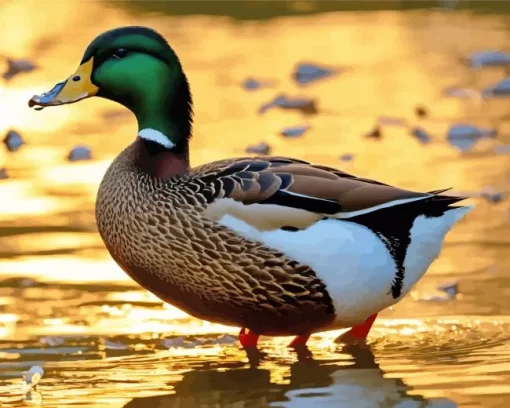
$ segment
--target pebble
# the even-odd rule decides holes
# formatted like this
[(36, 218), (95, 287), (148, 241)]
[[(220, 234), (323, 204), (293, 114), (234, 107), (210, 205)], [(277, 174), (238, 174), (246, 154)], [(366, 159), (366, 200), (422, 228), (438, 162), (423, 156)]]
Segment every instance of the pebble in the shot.
[(498, 203), (504, 200), (505, 196), (505, 192), (498, 192), (493, 189), (493, 188), (490, 187), (485, 189), (480, 192), (480, 197), (484, 198), (487, 201), (491, 203)]
[(92, 154), (90, 149), (86, 146), (76, 146), (69, 152), (68, 157), (67, 157), (69, 161), (76, 161), (91, 160), (92, 158)]
[(263, 81), (255, 79), (256, 78), (249, 77), (244, 80), (241, 85), (244, 89), (248, 91), (252, 91), (273, 86), (274, 84), (271, 82), (267, 81)]
[(270, 154), (271, 150), (271, 146), (265, 142), (261, 142), (261, 143), (254, 145), (247, 146), (245, 150), (246, 153), (253, 154), (267, 155)]
[(486, 88), (482, 92), (482, 97), (510, 97), (510, 77), (507, 77), (495, 84)]
[(444, 292), (451, 298), (455, 297), (459, 292), (459, 284), (457, 280), (449, 282), (437, 286), (437, 290)]
[(453, 124), (449, 129), (447, 133), (447, 139), (450, 144), (462, 152), (466, 152), (472, 148), (479, 139), (486, 137), (494, 137), (497, 135), (497, 131), (493, 129), (483, 129), (471, 124)]
[(9, 176), (8, 175), (6, 168), (0, 168), (0, 180), (8, 179)]
[(354, 159), (354, 155), (352, 154), (346, 153), (348, 154), (344, 154), (339, 157), (340, 160), (343, 161), (352, 161)]
[(423, 144), (427, 144), (431, 142), (431, 137), (424, 129), (419, 127), (414, 127), (416, 128), (411, 129), (411, 135), (415, 137), (417, 140)]
[(263, 114), (268, 110), (273, 107), (278, 107), (282, 109), (291, 110), (297, 110), (303, 113), (311, 114), (315, 114), (318, 112), (317, 105), (315, 100), (311, 98), (301, 97), (290, 97), (284, 94), (281, 94), (273, 99), (273, 100), (261, 106), (258, 111), (259, 114)]
[(298, 85), (306, 85), (315, 81), (327, 78), (342, 71), (341, 69), (333, 69), (328, 67), (322, 66), (317, 65), (312, 63), (299, 63), (292, 74), (293, 79), (295, 80)]
[(510, 65), (510, 54), (506, 53), (502, 51), (490, 50), (486, 50), (475, 53), (468, 57), (468, 61), (472, 68), (480, 68), (484, 66), (506, 66)]
[(6, 135), (3, 141), (7, 148), (10, 152), (14, 152), (18, 150), (24, 143), (23, 139), (19, 133), (13, 130), (9, 130)]
[(44, 370), (39, 366), (33, 366), (27, 371), (22, 373), (23, 378), (24, 382), (27, 386), (34, 387), (38, 384), (44, 374)]
[(21, 73), (27, 73), (32, 71), (36, 69), (36, 66), (30, 61), (26, 59), (20, 59), (16, 60), (8, 58), (6, 58), (7, 64), (7, 70), (3, 74), (3, 78), (7, 81), (11, 79), (17, 75)]
[(296, 138), (302, 136), (310, 127), (309, 125), (306, 125), (302, 126), (296, 126), (284, 128), (280, 133), (283, 136), (289, 138)]

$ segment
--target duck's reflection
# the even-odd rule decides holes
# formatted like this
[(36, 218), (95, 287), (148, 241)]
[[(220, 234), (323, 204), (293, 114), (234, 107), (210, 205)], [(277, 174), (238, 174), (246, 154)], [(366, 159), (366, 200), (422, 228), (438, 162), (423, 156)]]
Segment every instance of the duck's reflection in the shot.
[[(307, 350), (300, 350), (298, 361), (290, 365), (290, 384), (276, 384), (270, 382), (271, 370), (259, 368), (252, 363), (263, 358), (260, 354), (248, 356), (253, 367), (245, 368), (220, 367), (228, 371), (195, 370), (184, 374), (183, 380), (175, 385), (175, 394), (154, 397), (134, 398), (123, 408), (212, 408), (283, 407), (287, 408), (324, 407), (366, 408), (379, 407), (394, 407), (398, 406), (415, 407), (425, 406), (425, 399), (419, 396), (408, 396), (408, 387), (399, 379), (385, 378), (369, 346), (365, 345), (343, 346), (339, 351), (344, 354), (342, 360), (315, 360)], [(353, 360), (346, 359), (346, 354)]]

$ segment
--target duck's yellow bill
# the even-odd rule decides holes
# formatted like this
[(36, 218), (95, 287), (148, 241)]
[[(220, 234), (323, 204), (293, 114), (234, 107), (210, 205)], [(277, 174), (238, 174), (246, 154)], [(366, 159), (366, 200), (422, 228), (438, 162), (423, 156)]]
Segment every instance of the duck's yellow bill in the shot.
[(40, 106), (40, 107), (55, 106), (77, 102), (78, 101), (95, 95), (100, 89), (91, 82), (91, 78), (93, 67), (93, 58), (92, 58), (81, 65), (74, 74), (64, 81), (57, 84), (49, 91), (40, 95), (34, 95), (28, 102), (29, 107)]

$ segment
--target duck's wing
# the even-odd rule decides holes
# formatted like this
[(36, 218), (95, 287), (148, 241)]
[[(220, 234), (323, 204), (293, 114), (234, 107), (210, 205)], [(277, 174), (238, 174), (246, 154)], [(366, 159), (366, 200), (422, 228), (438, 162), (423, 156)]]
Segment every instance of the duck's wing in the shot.
[(211, 163), (193, 169), (194, 179), (203, 187), (196, 193), (203, 196), (207, 206), (205, 214), (217, 222), (227, 215), (241, 220), (260, 231), (284, 228), (304, 228), (323, 218), (347, 219), (389, 207), (429, 198), (439, 192), (420, 193), (398, 188), (376, 181), (359, 177), (331, 168), (284, 157), (262, 157), (258, 158), (242, 158)]

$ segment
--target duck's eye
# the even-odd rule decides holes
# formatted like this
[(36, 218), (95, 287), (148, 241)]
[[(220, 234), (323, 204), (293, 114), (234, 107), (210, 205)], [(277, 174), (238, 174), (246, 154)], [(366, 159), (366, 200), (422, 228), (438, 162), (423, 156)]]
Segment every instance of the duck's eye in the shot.
[(113, 58), (120, 59), (124, 58), (127, 54), (127, 50), (123, 48), (119, 48), (112, 54)]

